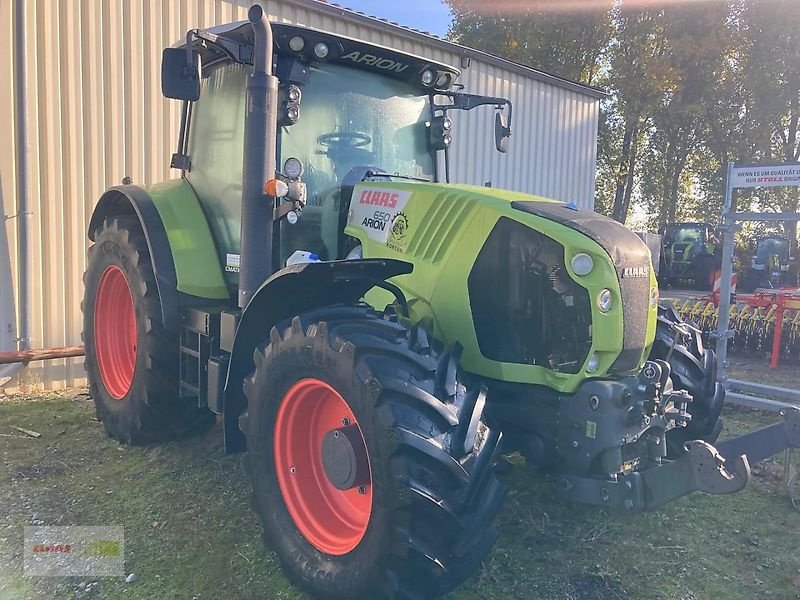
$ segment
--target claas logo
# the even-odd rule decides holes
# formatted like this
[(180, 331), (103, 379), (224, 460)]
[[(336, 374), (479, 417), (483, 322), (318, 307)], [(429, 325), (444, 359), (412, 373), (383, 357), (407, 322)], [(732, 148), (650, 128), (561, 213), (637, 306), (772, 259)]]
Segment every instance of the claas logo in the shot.
[(381, 206), (389, 208), (395, 208), (400, 194), (377, 190), (364, 190), (361, 194), (359, 202), (360, 204)]

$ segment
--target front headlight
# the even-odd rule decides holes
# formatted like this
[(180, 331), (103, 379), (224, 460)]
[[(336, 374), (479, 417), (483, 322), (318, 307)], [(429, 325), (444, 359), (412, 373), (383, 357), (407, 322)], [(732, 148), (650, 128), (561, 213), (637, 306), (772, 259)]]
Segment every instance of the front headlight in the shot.
[(592, 272), (594, 266), (592, 257), (590, 255), (583, 253), (579, 253), (574, 256), (571, 261), (571, 266), (574, 273), (579, 276), (585, 276)]
[(607, 289), (603, 289), (597, 296), (597, 304), (601, 311), (605, 313), (609, 312), (613, 305), (613, 294), (611, 290)]

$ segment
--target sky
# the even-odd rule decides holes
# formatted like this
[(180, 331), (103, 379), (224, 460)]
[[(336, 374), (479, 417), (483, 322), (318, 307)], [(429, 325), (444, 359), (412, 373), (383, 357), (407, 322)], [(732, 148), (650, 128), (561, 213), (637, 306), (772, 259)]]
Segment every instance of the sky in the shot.
[(439, 0), (329, 0), (346, 8), (362, 12), (368, 15), (390, 20), (411, 28), (427, 31), (441, 37), (446, 36), (450, 21), (449, 9)]

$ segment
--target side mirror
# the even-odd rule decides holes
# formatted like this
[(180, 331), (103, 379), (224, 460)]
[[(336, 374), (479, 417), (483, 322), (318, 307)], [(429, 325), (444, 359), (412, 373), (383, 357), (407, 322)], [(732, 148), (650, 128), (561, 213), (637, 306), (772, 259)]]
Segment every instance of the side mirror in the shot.
[(495, 143), (497, 151), (505, 154), (508, 150), (508, 144), (511, 133), (507, 117), (498, 111), (495, 116)]
[(200, 96), (200, 57), (199, 53), (182, 48), (165, 48), (162, 55), (162, 68), (161, 72), (162, 94), (168, 98), (187, 101), (196, 101)]

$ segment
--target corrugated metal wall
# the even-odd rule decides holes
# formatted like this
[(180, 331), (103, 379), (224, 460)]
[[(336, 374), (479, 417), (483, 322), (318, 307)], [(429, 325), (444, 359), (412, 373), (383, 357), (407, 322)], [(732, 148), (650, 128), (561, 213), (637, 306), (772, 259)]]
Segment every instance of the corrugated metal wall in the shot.
[[(45, 2), (26, 1), (28, 150), (33, 221), (32, 241), (34, 298), (27, 308), (33, 316), (32, 346), (49, 347), (80, 343), (82, 281), (86, 244), (85, 229), (95, 201), (104, 189), (128, 175), (143, 185), (171, 177), (168, 163), (177, 134), (178, 103), (165, 101), (160, 94), (160, 52), (192, 29), (246, 18), (248, 0), (49, 0)], [(493, 150), (493, 114), (489, 108), (454, 117), (456, 131), (452, 158), (452, 180), (526, 191), (590, 206), (593, 200), (598, 100), (474, 60), (461, 79), (469, 91), (510, 97), (514, 103), (514, 130), (509, 155), (500, 155)], [(461, 57), (452, 50), (428, 45), (410, 35), (318, 3), (286, 0), (262, 3), (273, 18), (356, 37), (458, 66)], [(16, 46), (14, 24), (20, 2), (0, 0), (0, 109), (7, 131), (0, 147), (0, 191), (4, 214), (13, 217), (17, 211), (16, 163), (23, 149), (14, 145), (16, 119), (22, 109), (13, 102), (19, 82), (15, 80), (14, 61)], [(55, 389), (81, 384), (83, 380), (82, 358), (31, 364), (25, 371), (25, 383)], [(18, 272), (16, 218), (6, 220), (13, 271)]]

